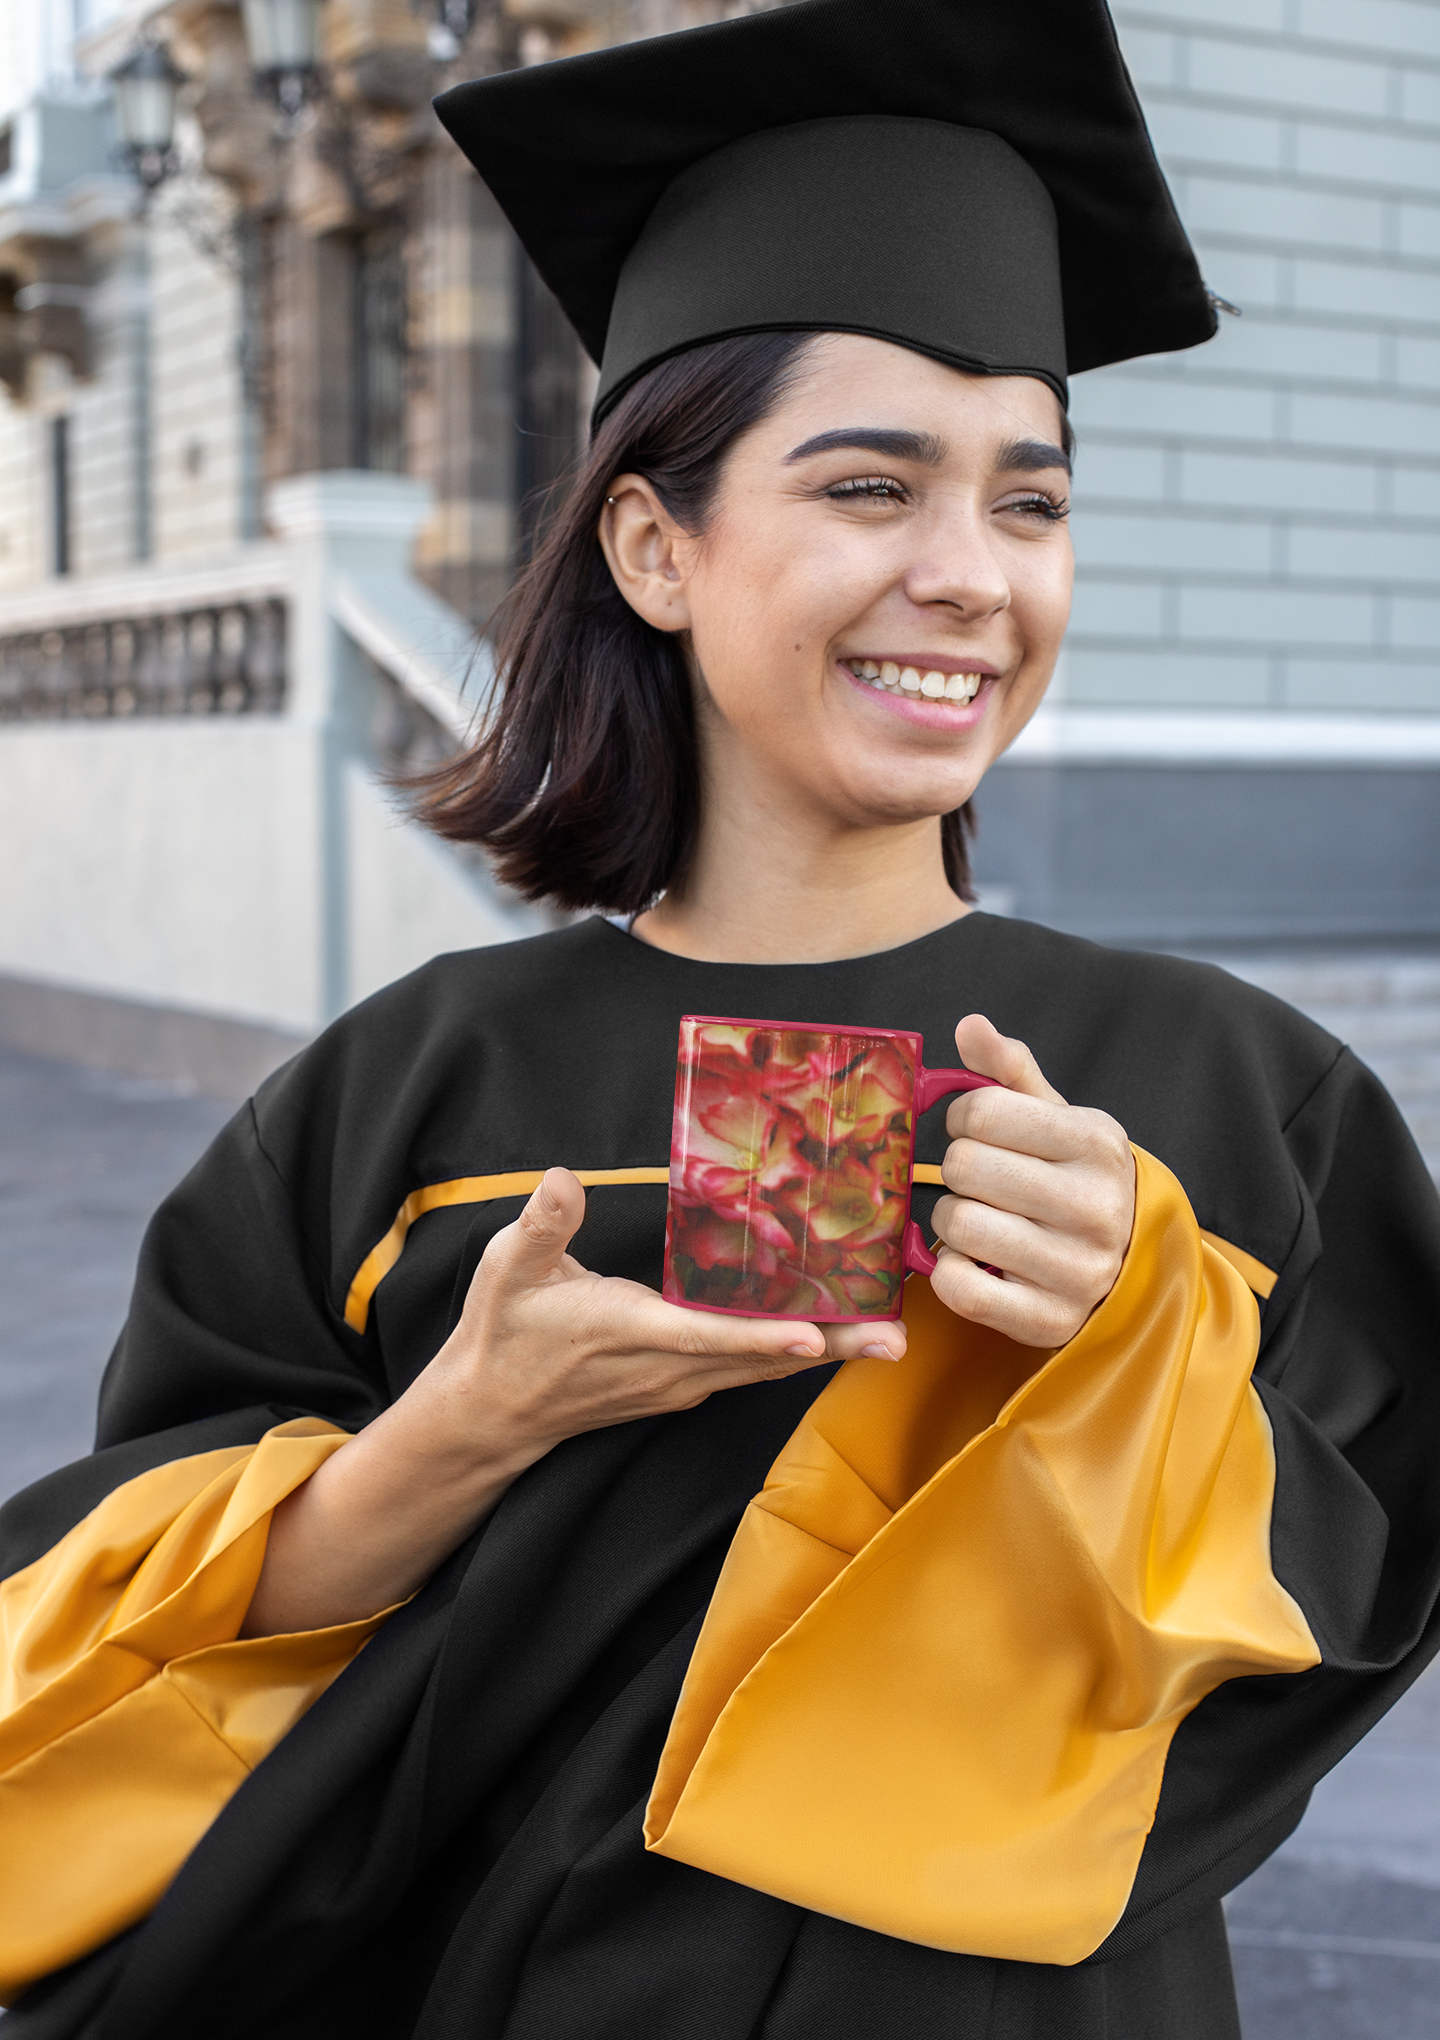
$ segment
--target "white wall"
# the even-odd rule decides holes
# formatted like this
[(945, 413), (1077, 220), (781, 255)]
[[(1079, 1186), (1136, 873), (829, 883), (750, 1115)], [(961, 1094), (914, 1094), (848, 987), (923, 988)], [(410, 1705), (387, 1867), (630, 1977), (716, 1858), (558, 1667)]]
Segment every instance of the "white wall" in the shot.
[(242, 396), (240, 366), (240, 286), (234, 269), (196, 244), (195, 233), (213, 233), (221, 247), (232, 208), (223, 189), (199, 177), (179, 197), (201, 224), (188, 233), (174, 211), (176, 193), (160, 193), (152, 239), (152, 369), (154, 380), (152, 459), (153, 553), (157, 561), (174, 561), (235, 546), (241, 539)]
[(241, 721), (7, 725), (0, 737), (0, 972), (305, 1031), (318, 1021), (319, 830), (315, 731), (249, 717)]
[(443, 843), (402, 819), (391, 796), (367, 771), (353, 761), (346, 770), (348, 968), (350, 1000), (358, 1000), (443, 952), (510, 940), (527, 931), (489, 905), (455, 855)]
[[(314, 726), (257, 717), (225, 721), (5, 725), (0, 735), (0, 973), (306, 1033), (323, 1023), (322, 733)], [(345, 913), (348, 930), (345, 1004), (366, 995), (439, 952), (508, 939), (516, 933), (446, 848), (401, 820), (386, 792), (354, 761), (344, 769)]]

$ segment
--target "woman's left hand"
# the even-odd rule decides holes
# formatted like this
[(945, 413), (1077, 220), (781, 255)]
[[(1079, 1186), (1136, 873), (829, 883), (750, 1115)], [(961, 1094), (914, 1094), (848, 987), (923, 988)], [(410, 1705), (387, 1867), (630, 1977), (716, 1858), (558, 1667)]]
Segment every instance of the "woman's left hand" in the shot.
[[(942, 1168), (948, 1194), (936, 1204), (932, 1226), (943, 1244), (931, 1286), (952, 1311), (1029, 1346), (1056, 1348), (1068, 1342), (1112, 1289), (1130, 1241), (1135, 1209), (1135, 1163), (1124, 1131), (1112, 1117), (1098, 1110), (1071, 1106), (1048, 1084), (1026, 1045), (1005, 1037), (982, 1015), (971, 1014), (956, 1026), (956, 1043), (965, 1066), (1004, 1085), (963, 1094), (952, 1101), (946, 1118), (950, 1142)], [(1004, 1278), (985, 1272), (981, 1263), (1000, 1269)]]

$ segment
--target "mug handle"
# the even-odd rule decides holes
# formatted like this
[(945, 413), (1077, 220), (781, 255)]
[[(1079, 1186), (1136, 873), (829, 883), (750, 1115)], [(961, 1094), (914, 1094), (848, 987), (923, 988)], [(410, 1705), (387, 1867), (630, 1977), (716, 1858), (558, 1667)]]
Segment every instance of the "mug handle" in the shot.
[[(916, 1069), (914, 1114), (917, 1119), (942, 1097), (983, 1088), (1000, 1087), (997, 1080), (961, 1068), (932, 1070), (922, 1067)], [(907, 1221), (903, 1237), (902, 1255), (904, 1270), (930, 1276), (938, 1264), (938, 1256), (928, 1248), (918, 1224), (912, 1218)]]

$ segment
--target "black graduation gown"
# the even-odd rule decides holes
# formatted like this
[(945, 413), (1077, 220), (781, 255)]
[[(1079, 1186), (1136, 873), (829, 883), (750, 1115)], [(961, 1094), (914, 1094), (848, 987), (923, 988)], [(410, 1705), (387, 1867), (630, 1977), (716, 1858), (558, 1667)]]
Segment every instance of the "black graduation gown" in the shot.
[[(1027, 1042), (1064, 1096), (1105, 1109), (1180, 1178), (1200, 1223), (1274, 1271), (1256, 1377), (1276, 1441), (1273, 1571), (1301, 1607), (1324, 1660), (1314, 1671), (1225, 1683), (1184, 1720), (1171, 1746), (1158, 1813), (1124, 1918), (1087, 1963), (1061, 1968), (946, 1954), (812, 1914), (642, 1849), (641, 1816), (699, 1622), (742, 1510), (831, 1369), (715, 1396), (693, 1412), (577, 1437), (538, 1463), (243, 1784), (144, 1925), (27, 1993), (8, 2019), (15, 2040), (138, 2040), (265, 2033), (275, 2040), (920, 2040), (1217, 2040), (1238, 2030), (1219, 1900), (1295, 1827), (1313, 1784), (1384, 1712), (1435, 1651), (1440, 1549), (1440, 1203), (1399, 1115), (1377, 1080), (1331, 1037), (1276, 1001), (1207, 966), (1105, 949), (980, 913), (889, 954), (807, 967), (702, 964), (664, 955), (598, 919), (533, 940), (439, 959), (350, 1013), (263, 1087), (156, 1215), (144, 1245), (130, 1320), (105, 1377), (96, 1454), (16, 1497), (0, 1519), (0, 1577), (34, 1560), (119, 1483), (179, 1456), (246, 1441), (299, 1413), (359, 1428), (405, 1388), (447, 1336), (485, 1243), (520, 1210), (519, 1197), (429, 1211), (376, 1291), (363, 1335), (342, 1314), (355, 1274), (417, 1187), (506, 1170), (664, 1166), (678, 1021), (685, 1011), (921, 1029), (931, 1063), (951, 1062), (955, 1018), (974, 1009)], [(575, 1251), (589, 1266), (659, 1285), (664, 1188), (594, 1189)], [(916, 1158), (942, 1158), (944, 1104), (923, 1121)]]

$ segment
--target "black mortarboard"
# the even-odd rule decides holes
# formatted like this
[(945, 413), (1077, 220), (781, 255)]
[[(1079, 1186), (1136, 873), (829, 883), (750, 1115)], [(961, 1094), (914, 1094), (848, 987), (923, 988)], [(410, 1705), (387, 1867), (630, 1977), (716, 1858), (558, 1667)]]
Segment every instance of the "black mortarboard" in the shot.
[(1209, 339), (1216, 316), (1154, 154), (1104, 0), (796, 0), (793, 5), (463, 83), (436, 101), (439, 117), (485, 179), (601, 370), (597, 417), (648, 367), (689, 347), (734, 333), (806, 327), (871, 333), (971, 371), (1038, 375), (1065, 401), (1067, 373)]

